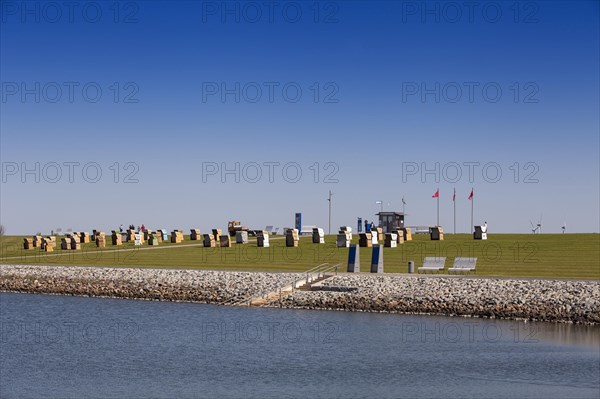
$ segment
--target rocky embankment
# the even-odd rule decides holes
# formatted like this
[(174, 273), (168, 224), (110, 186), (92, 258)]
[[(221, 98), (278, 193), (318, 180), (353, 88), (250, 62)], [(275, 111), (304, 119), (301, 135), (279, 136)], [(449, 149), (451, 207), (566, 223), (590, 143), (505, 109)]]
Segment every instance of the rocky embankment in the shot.
[(184, 301), (208, 303), (222, 303), (230, 300), (245, 298), (276, 290), (283, 285), (290, 284), (294, 278), (300, 279), (303, 274), (188, 270), (129, 268), (39, 266), (0, 265), (0, 291), (92, 296), (173, 301)]
[[(313, 309), (464, 316), (594, 324), (600, 324), (600, 281), (513, 279), (462, 277), (350, 274), (341, 274), (327, 279), (308, 291), (297, 290), (291, 295), (275, 299), (268, 306)], [(0, 291), (111, 297), (135, 299), (221, 303), (254, 297), (279, 289), (306, 275), (299, 273), (282, 273), (124, 268), (0, 265)]]
[(437, 277), (356, 275), (338, 275), (323, 281), (320, 287), (313, 287), (313, 291), (299, 291), (283, 300), (280, 306), (293, 308), (324, 309), (356, 311), (387, 312), (514, 319), (592, 324), (600, 324), (600, 281), (591, 281), (482, 278), (470, 277)]

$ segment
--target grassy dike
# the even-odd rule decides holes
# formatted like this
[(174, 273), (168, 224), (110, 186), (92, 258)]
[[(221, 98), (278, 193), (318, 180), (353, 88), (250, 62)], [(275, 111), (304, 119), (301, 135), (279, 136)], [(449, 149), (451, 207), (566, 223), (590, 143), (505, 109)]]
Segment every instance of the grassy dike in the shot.
[[(301, 272), (322, 263), (341, 263), (341, 271), (345, 271), (348, 250), (344, 248), (335, 248), (335, 236), (327, 236), (325, 245), (312, 244), (310, 237), (302, 237), (298, 248), (286, 248), (283, 236), (271, 236), (271, 248), (257, 248), (253, 237), (247, 245), (235, 245), (231, 248), (203, 248), (201, 242), (189, 240), (188, 235), (182, 244), (162, 243), (156, 247), (147, 246), (135, 247), (131, 242), (118, 246), (111, 246), (109, 236), (106, 248), (97, 249), (95, 243), (83, 244), (80, 251), (60, 250), (60, 241), (55, 252), (47, 253), (37, 250), (23, 250), (23, 236), (5, 236), (0, 239), (0, 264), (28, 264), (125, 267), (180, 268), (223, 270), (267, 271)], [(488, 241), (476, 241), (468, 234), (446, 234), (443, 241), (430, 241), (428, 235), (415, 235), (413, 240), (397, 247), (384, 249), (385, 273), (403, 273), (407, 271), (407, 262), (413, 259), (419, 268), (425, 256), (447, 256), (446, 268), (451, 267), (455, 256), (474, 256), (478, 258), (476, 275), (481, 276), (600, 279), (600, 234), (491, 234)], [(371, 248), (361, 248), (361, 270), (369, 271)], [(353, 243), (358, 242), (356, 234)]]

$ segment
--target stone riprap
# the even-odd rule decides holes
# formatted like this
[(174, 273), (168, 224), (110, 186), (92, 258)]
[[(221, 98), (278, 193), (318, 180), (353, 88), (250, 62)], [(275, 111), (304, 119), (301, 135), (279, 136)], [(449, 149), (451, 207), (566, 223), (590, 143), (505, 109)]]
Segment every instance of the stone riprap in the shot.
[[(293, 294), (272, 300), (267, 306), (293, 308), (464, 316), (594, 324), (600, 324), (600, 282), (594, 281), (457, 277), (398, 275), (342, 274), (326, 279), (308, 291), (296, 290)], [(275, 292), (295, 279), (299, 280), (306, 276), (302, 273), (281, 273), (134, 268), (71, 267), (54, 266), (0, 265), (0, 291), (112, 297), (120, 298), (219, 303), (261, 295), (270, 291)]]
[(0, 265), (0, 291), (92, 296), (173, 301), (184, 301), (208, 303), (222, 303), (230, 300), (246, 298), (277, 290), (283, 285), (290, 284), (294, 278), (301, 279), (304, 274), (290, 273), (274, 273), (167, 269), (45, 266), (11, 265)]
[(283, 300), (278, 306), (295, 308), (404, 313), (411, 314), (426, 314), (496, 318), (592, 324), (600, 324), (600, 282), (594, 281), (458, 277), (375, 276), (362, 274), (358, 275), (343, 274), (329, 278), (310, 291), (298, 291)]

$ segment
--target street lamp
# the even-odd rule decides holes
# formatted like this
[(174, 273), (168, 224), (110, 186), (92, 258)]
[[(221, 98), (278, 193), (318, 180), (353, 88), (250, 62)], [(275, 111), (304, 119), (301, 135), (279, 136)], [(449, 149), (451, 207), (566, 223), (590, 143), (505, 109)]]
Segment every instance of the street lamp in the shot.
[[(383, 210), (383, 201), (375, 201), (377, 202), (375, 203), (380, 205), (380, 211), (382, 214)], [(380, 214), (380, 219), (379, 226), (381, 226), (381, 216)]]

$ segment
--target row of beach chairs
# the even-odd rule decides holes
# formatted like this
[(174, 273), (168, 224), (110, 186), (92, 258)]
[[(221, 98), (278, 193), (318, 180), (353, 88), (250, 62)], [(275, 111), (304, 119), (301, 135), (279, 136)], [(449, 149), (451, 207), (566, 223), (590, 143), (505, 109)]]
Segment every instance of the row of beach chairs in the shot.
[[(472, 271), (475, 272), (476, 266), (477, 258), (471, 257), (455, 257), (453, 267), (449, 268), (447, 272), (452, 272), (463, 273)], [(446, 257), (425, 257), (423, 264), (423, 266), (418, 268), (418, 272), (440, 272), (444, 270), (445, 266)]]

